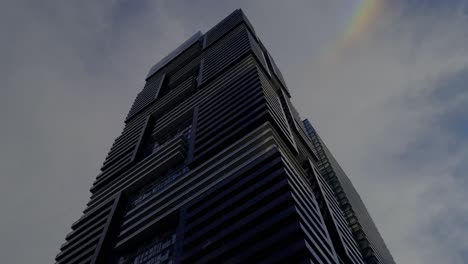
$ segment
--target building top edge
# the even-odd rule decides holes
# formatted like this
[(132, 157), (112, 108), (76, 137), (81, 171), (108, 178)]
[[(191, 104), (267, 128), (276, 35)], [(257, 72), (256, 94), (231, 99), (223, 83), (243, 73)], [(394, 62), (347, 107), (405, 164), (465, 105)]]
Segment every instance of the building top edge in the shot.
[(184, 51), (200, 39), (200, 37), (204, 34), (200, 31), (198, 31), (174, 50), (158, 62), (151, 67), (146, 77), (146, 79), (148, 78), (158, 71), (183, 52)]

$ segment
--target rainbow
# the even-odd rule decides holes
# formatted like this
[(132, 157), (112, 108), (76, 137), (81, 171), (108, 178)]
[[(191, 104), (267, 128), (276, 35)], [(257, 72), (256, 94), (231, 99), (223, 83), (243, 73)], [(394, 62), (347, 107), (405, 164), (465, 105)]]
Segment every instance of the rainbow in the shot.
[(373, 25), (374, 25), (385, 6), (385, 0), (349, 0), (352, 5), (350, 8), (351, 10), (351, 16), (346, 16), (344, 30), (341, 30), (336, 39), (336, 43), (331, 50), (328, 56), (335, 58), (345, 50), (354, 45), (356, 45), (366, 32), (370, 31)]

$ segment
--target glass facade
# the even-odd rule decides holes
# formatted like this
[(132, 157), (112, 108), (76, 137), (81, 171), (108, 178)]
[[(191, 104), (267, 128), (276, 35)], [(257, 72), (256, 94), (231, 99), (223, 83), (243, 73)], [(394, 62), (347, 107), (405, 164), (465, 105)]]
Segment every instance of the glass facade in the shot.
[(177, 166), (172, 168), (165, 174), (163, 176), (144, 186), (143, 189), (132, 195), (129, 199), (129, 209), (136, 207), (140, 204), (149, 199), (176, 180), (183, 175), (189, 172), (191, 170), (184, 164)]
[(174, 247), (176, 240), (176, 234), (170, 233), (153, 238), (148, 244), (142, 245), (131, 253), (118, 259), (118, 264), (169, 264), (173, 263), (174, 259)]
[(320, 172), (326, 180), (328, 185), (333, 191), (334, 195), (338, 201), (349, 226), (353, 233), (354, 238), (359, 246), (362, 254), (366, 263), (395, 263), (383, 240), (359, 195), (349, 179), (317, 133), (308, 120), (306, 118), (303, 122), (308, 135), (311, 140), (319, 158), (318, 167)]

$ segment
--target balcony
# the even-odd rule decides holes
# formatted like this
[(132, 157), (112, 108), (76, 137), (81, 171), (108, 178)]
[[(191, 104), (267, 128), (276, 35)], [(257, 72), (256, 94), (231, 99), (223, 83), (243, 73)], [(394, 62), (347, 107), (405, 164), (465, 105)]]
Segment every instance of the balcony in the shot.
[(181, 176), (184, 175), (190, 171), (188, 167), (184, 164), (175, 168), (170, 169), (166, 174), (161, 177), (159, 177), (154, 181), (150, 183), (141, 190), (136, 193), (129, 198), (128, 210), (135, 208), (158, 193), (177, 179)]

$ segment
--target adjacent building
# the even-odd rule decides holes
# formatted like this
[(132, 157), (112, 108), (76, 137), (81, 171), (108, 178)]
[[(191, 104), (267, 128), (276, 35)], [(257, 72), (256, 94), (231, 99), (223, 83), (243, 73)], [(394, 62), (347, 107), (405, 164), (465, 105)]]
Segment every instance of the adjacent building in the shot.
[(319, 159), (317, 166), (321, 174), (325, 178), (328, 185), (332, 190), (339, 203), (341, 209), (344, 214), (349, 227), (351, 228), (354, 237), (359, 246), (362, 256), (366, 263), (395, 263), (383, 240), (358, 193), (347, 176), (309, 121), (310, 120), (303, 120), (304, 127), (308, 135), (312, 142), (315, 152)]
[[(116, 138), (91, 189), (91, 198), (81, 218), (72, 224), (72, 229), (56, 258), (56, 263), (142, 263), (353, 263), (394, 263), (356, 191), (329, 152), (322, 150), (326, 147), (308, 123), (304, 124), (291, 102), (288, 88), (277, 66), (241, 10), (237, 10), (205, 33), (198, 32), (161, 61), (151, 68), (142, 91), (137, 96), (125, 120), (125, 126), (120, 136)], [(337, 177), (333, 177), (326, 168), (328, 161)]]

